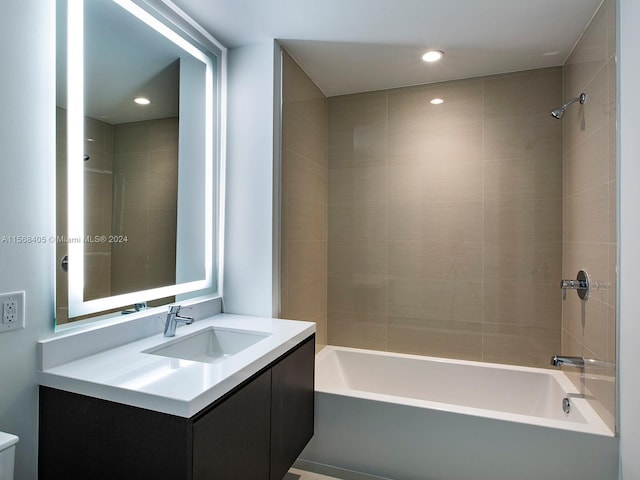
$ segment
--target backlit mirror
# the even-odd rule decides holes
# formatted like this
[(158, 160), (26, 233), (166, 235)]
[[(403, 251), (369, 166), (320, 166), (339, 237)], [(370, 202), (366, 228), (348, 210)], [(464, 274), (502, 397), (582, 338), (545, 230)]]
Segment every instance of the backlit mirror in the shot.
[(161, 2), (118, 0), (58, 1), (57, 16), (57, 152), (56, 325), (109, 312), (128, 312), (149, 305), (161, 305), (192, 294), (212, 293), (216, 290), (215, 267), (217, 263), (215, 241), (217, 210), (217, 160), (220, 147), (217, 132), (220, 90), (219, 65), (221, 51), (168, 20), (173, 13)]

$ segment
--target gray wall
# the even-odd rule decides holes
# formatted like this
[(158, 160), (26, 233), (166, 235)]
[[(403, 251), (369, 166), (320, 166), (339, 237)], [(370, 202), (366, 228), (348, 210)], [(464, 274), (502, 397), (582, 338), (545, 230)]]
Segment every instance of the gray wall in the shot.
[[(54, 235), (55, 124), (54, 3), (37, 0), (26, 0), (19, 2), (2, 2), (2, 14), (0, 18), (0, 61), (4, 66), (0, 81), (3, 108), (0, 117), (0, 235)], [(0, 292), (22, 290), (26, 292), (26, 329), (0, 335), (0, 362), (5, 365), (0, 374), (0, 430), (17, 434), (20, 438), (16, 453), (16, 478), (20, 480), (35, 480), (37, 476), (37, 421), (36, 340), (53, 335), (53, 268), (54, 244), (47, 243), (19, 245), (0, 244)]]
[(228, 102), (225, 231), (225, 259), (223, 285), (224, 311), (228, 313), (248, 314), (260, 316), (277, 316), (277, 292), (273, 284), (273, 272), (277, 267), (277, 253), (273, 239), (274, 203), (274, 125), (275, 92), (274, 72), (279, 71), (279, 49), (272, 40), (259, 44), (228, 50)]

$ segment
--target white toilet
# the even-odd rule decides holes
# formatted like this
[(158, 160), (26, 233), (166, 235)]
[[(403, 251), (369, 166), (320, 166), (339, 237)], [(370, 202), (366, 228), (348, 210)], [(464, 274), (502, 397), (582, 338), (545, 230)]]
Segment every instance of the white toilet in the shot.
[(14, 480), (14, 469), (15, 445), (19, 439), (17, 436), (2, 432), (0, 432), (0, 480)]

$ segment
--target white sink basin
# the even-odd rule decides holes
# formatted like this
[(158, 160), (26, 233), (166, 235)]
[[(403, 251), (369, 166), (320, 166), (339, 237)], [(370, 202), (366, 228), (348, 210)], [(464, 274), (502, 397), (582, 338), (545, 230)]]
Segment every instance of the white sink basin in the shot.
[(211, 327), (193, 334), (162, 345), (145, 350), (142, 353), (207, 363), (217, 363), (251, 346), (270, 335), (266, 333)]

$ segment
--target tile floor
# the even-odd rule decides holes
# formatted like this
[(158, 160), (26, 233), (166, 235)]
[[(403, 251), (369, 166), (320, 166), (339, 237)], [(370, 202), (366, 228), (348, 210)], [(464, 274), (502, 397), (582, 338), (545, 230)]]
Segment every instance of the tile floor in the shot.
[(282, 480), (343, 480), (336, 477), (332, 477), (315, 473), (304, 471), (292, 467)]
[(393, 480), (390, 478), (374, 476), (361, 473), (312, 463), (302, 461), (302, 464), (296, 463), (282, 480)]

